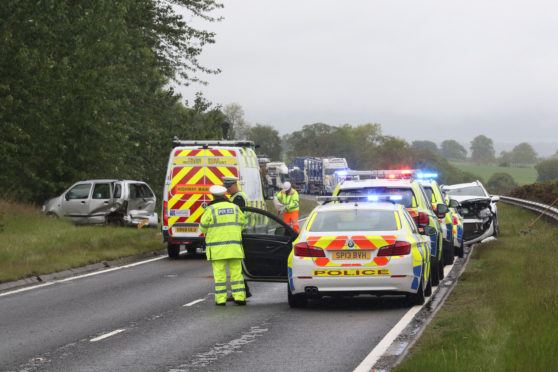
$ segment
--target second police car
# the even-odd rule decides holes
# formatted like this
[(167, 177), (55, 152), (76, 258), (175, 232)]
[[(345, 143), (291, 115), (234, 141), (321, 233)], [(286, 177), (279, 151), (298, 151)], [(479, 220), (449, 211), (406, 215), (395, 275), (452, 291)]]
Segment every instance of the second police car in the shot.
[(243, 208), (248, 212), (266, 214), (267, 226), (247, 227), (242, 235), (246, 257), (243, 264), (245, 276), (249, 281), (287, 281), (288, 302), (291, 307), (304, 306), (309, 298), (325, 296), (375, 294), (405, 294), (411, 304), (422, 304), (432, 291), (430, 241), (429, 235), (437, 235), (436, 229), (429, 226), (423, 227), (421, 233), (406, 208), (400, 204), (393, 204), (399, 199), (395, 194), (392, 202), (370, 202), (360, 197), (346, 197), (332, 198), (335, 202), (327, 203), (316, 207), (309, 216), (298, 235), (275, 216), (252, 208)]
[(437, 211), (435, 212), (423, 188), (418, 181), (408, 178), (413, 171), (375, 171), (378, 178), (372, 179), (346, 181), (339, 185), (333, 194), (340, 196), (365, 196), (369, 201), (382, 200), (388, 197), (403, 205), (409, 212), (419, 227), (426, 226), (430, 226), (436, 230), (436, 234), (431, 236), (431, 262), (432, 284), (437, 285), (444, 276), (443, 270), (445, 262), (443, 248), (443, 232), (439, 219), (443, 219), (448, 211), (448, 207), (443, 203), (437, 204)]

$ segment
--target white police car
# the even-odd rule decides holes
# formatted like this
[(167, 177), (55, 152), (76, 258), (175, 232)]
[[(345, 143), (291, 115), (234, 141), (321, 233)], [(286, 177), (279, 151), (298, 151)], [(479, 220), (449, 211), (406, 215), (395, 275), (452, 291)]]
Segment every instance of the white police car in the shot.
[[(262, 228), (259, 238), (256, 231), (244, 231), (243, 240), (246, 258), (243, 267), (246, 279), (256, 281), (288, 281), (288, 300), (291, 307), (304, 306), (309, 298), (340, 295), (393, 294), (406, 295), (412, 304), (423, 304), (426, 296), (431, 295), (432, 285), (430, 275), (430, 237), (425, 234), (436, 234), (435, 228), (425, 227), (422, 235), (404, 205), (388, 203), (371, 203), (352, 200), (345, 202), (348, 198), (339, 197), (336, 203), (328, 203), (316, 207), (301, 229), (300, 235), (294, 240), (288, 254), (286, 244), (280, 244), (279, 240), (285, 243), (293, 236), (275, 217), (269, 217), (269, 222), (275, 223), (278, 227), (267, 231), (267, 238)], [(259, 213), (251, 207), (243, 210)], [(269, 244), (273, 239), (276, 243)]]

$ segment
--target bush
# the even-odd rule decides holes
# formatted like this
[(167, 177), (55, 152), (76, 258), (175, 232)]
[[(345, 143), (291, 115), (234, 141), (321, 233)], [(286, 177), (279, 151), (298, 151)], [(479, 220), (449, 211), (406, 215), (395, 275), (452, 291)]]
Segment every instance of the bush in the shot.
[(489, 191), (494, 194), (507, 194), (518, 186), (514, 179), (510, 174), (503, 172), (496, 172), (491, 176), (486, 185)]
[(535, 166), (536, 171), (537, 169), (538, 175), (537, 181), (542, 182), (558, 180), (558, 159), (552, 159), (548, 160), (544, 160), (536, 165)]

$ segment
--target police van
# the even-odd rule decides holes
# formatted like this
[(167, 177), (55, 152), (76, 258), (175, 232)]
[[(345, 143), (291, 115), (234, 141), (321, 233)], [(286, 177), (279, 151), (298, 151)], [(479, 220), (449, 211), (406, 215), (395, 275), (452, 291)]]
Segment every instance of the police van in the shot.
[(220, 141), (210, 140), (181, 140), (174, 138), (173, 147), (169, 157), (164, 187), (162, 211), (162, 230), (163, 240), (167, 245), (169, 257), (175, 258), (179, 256), (181, 249), (191, 253), (204, 253), (204, 238), (199, 228), (200, 221), (205, 209), (213, 198), (209, 191), (210, 186), (223, 184), (223, 177), (239, 177), (239, 187), (248, 197), (248, 206), (261, 209), (265, 209), (258, 159), (254, 150), (255, 146), (254, 142), (245, 140), (241, 141), (225, 140)]

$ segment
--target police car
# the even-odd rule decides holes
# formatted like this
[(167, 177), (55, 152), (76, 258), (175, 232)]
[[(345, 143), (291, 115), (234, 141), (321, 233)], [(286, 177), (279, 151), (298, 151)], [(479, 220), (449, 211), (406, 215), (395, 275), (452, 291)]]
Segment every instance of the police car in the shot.
[(435, 212), (423, 188), (417, 180), (409, 178), (412, 174), (411, 170), (407, 171), (371, 171), (381, 178), (376, 179), (354, 180), (344, 181), (335, 191), (333, 195), (344, 196), (361, 196), (365, 197), (370, 201), (385, 200), (386, 197), (391, 201), (401, 204), (406, 208), (413, 218), (418, 226), (430, 226), (436, 229), (436, 235), (431, 235), (431, 259), (432, 281), (433, 285), (437, 285), (444, 276), (444, 253), (442, 249), (443, 237), (443, 231), (439, 219), (444, 217), (448, 210), (447, 206), (444, 204), (437, 205), (437, 211)]
[(250, 208), (242, 208), (253, 213), (265, 213), (268, 218), (267, 230), (253, 231), (246, 229), (242, 235), (246, 258), (243, 263), (245, 278), (255, 281), (288, 281), (288, 302), (291, 307), (304, 306), (309, 298), (317, 298), (323, 296), (377, 294), (393, 294), (406, 295), (411, 304), (422, 304), (432, 291), (430, 271), (430, 235), (436, 235), (436, 229), (426, 226), (420, 232), (411, 216), (404, 206), (387, 202), (370, 203), (350, 198), (334, 198), (337, 202), (320, 205), (313, 210), (303, 226), (297, 238), (293, 239), (296, 233), (273, 215)]

